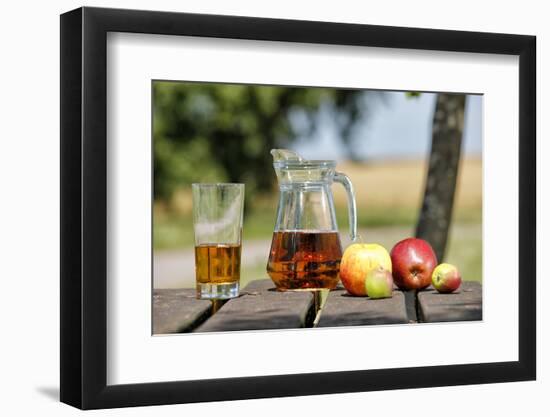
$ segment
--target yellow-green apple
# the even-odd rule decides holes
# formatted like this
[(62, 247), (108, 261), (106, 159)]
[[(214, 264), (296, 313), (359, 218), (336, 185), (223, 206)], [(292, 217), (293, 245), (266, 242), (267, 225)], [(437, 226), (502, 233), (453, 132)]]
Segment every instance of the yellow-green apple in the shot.
[(432, 274), (432, 284), (437, 291), (441, 293), (450, 293), (454, 291), (460, 287), (462, 280), (459, 272), (457, 267), (451, 264), (446, 263), (442, 263), (435, 268)]
[(380, 267), (391, 272), (392, 268), (392, 262), (389, 254), (383, 246), (376, 244), (355, 243), (346, 248), (341, 260), (340, 269), (340, 278), (345, 288), (351, 295), (362, 296), (367, 296), (366, 285), (367, 273)]
[(392, 273), (388, 270), (381, 266), (377, 268), (368, 272), (366, 279), (366, 291), (368, 296), (373, 299), (384, 298), (392, 297), (393, 287), (393, 282)]
[(424, 240), (416, 238), (407, 238), (397, 243), (393, 248), (390, 254), (392, 263), (392, 271), (395, 284), (402, 289), (421, 289), (430, 285), (432, 274), (437, 264), (437, 258), (432, 248), (428, 242)]

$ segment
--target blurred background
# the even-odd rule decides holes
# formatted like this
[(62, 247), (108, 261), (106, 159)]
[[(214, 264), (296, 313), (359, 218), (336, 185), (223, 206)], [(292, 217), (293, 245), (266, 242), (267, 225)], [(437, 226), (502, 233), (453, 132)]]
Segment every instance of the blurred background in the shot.
[[(246, 184), (246, 196), (243, 237), (241, 284), (267, 277), (265, 270), (275, 221), (278, 191), (270, 153), (271, 148), (285, 148), (297, 151), (306, 159), (334, 159), (338, 161), (337, 169), (350, 177), (355, 187), (358, 212), (358, 228), (363, 241), (382, 244), (389, 251), (395, 243), (418, 232), (417, 225), (422, 212), (425, 219), (433, 208), (423, 206), (429, 162), (437, 162), (438, 156), (432, 148), (432, 135), (449, 127), (460, 133), (457, 156), (459, 160), (452, 214), (441, 259), (457, 265), (465, 280), (482, 281), (482, 124), (482, 96), (428, 93), (220, 84), (153, 81), (154, 194), (153, 213), (154, 288), (195, 287), (194, 266), (191, 182), (242, 182)], [(344, 248), (349, 243), (346, 199), (344, 189), (336, 183), (333, 187), (339, 228)], [(460, 111), (444, 112), (455, 104), (450, 98), (462, 103)], [(455, 180), (450, 177), (447, 189), (453, 191)]]

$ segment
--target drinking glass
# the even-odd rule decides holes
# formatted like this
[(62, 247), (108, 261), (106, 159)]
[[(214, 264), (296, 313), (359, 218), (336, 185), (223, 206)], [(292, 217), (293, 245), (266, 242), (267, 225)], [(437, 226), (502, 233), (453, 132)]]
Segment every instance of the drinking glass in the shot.
[(241, 249), (244, 199), (244, 184), (232, 183), (192, 183), (195, 250), (196, 293), (199, 299), (227, 299), (237, 297), (239, 292)]

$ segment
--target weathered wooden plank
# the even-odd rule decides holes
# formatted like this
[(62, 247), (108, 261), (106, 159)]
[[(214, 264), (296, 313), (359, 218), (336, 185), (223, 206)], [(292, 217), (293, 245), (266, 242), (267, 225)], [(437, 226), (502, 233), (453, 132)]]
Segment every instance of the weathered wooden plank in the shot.
[(355, 297), (350, 295), (344, 290), (334, 290), (329, 293), (327, 300), (320, 313), (320, 318), (317, 327), (353, 326), (362, 325), (372, 325), (389, 324), (408, 323), (404, 294), (394, 289), (392, 298), (378, 299), (371, 299), (367, 297)]
[(450, 294), (440, 294), (432, 288), (419, 292), (418, 296), (420, 320), (426, 322), (441, 322), (482, 320), (482, 287), (478, 282), (464, 281), (459, 290)]
[(241, 292), (240, 296), (227, 302), (222, 308), (195, 331), (202, 332), (277, 329), (300, 328), (309, 326), (313, 320), (313, 295), (309, 292), (277, 292), (271, 280), (262, 280), (250, 283)]
[(208, 300), (200, 300), (196, 299), (196, 289), (155, 289), (153, 295), (153, 334), (161, 334), (190, 332), (203, 322), (211, 315), (212, 303)]
[(275, 286), (273, 282), (269, 279), (260, 279), (249, 282), (246, 286), (241, 289), (240, 293), (242, 294), (262, 292), (273, 290), (275, 290)]

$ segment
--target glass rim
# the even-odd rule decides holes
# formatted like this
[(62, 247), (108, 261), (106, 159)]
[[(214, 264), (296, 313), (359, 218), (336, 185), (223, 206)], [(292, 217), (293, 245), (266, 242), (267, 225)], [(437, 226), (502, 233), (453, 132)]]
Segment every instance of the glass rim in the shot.
[(192, 183), (191, 185), (194, 187), (239, 187), (240, 189), (241, 185), (243, 187), (246, 185), (243, 183), (227, 183), (219, 182), (217, 183)]

